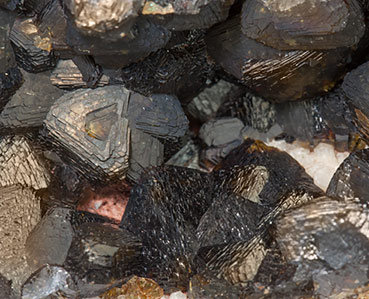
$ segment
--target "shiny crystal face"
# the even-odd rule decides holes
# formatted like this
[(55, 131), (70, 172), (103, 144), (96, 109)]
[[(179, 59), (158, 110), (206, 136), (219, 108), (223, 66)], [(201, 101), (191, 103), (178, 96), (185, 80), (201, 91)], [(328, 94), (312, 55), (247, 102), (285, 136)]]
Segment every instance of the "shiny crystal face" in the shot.
[(102, 171), (110, 176), (115, 174), (124, 172), (128, 166), (130, 129), (128, 127), (128, 121), (125, 117), (127, 109), (129, 95), (128, 91), (121, 87), (114, 87), (110, 86), (93, 90), (78, 90), (61, 97), (51, 109), (47, 117), (45, 124), (50, 133), (55, 139), (57, 143), (61, 143), (63, 147), (98, 170)]
[(256, 40), (267, 46), (282, 50), (306, 50), (333, 49), (339, 47), (347, 47), (356, 45), (364, 34), (365, 26), (363, 16), (358, 3), (354, 0), (332, 0), (328, 1), (324, 0), (287, 0), (283, 1), (271, 0), (251, 0), (244, 3), (242, 14), (242, 32), (248, 37)]
[(75, 0), (70, 2), (69, 6), (71, 11), (75, 17), (75, 22), (78, 27), (98, 32), (104, 32), (108, 30), (115, 29), (122, 22), (123, 24), (125, 20), (132, 15), (137, 15), (138, 4), (135, 4), (139, 1), (126, 0), (122, 1), (118, 0), (103, 0), (85, 1)]
[[(348, 8), (344, 1), (331, 1), (309, 0), (310, 1), (302, 0), (295, 0), (279, 1), (275, 0), (269, 1), (263, 1), (263, 3), (269, 10), (275, 14), (274, 19), (280, 21), (282, 26), (283, 25), (282, 21), (286, 21), (283, 26), (280, 27), (281, 30), (289, 30), (292, 34), (296, 30), (301, 30), (306, 34), (315, 34), (320, 33), (327, 34), (338, 31), (346, 26), (348, 19)], [(326, 18), (327, 22), (324, 22), (313, 16), (319, 13)], [(288, 18), (290, 18), (290, 29), (287, 25)], [(308, 22), (311, 27), (310, 31), (306, 24)]]
[(118, 117), (116, 113), (117, 108), (115, 103), (113, 105), (102, 108), (91, 112), (86, 115), (85, 129), (87, 134), (91, 137), (95, 138), (102, 141), (106, 141), (108, 137), (111, 130), (113, 124), (117, 121)]
[(47, 264), (38, 272), (33, 275), (25, 284), (22, 291), (22, 298), (44, 298), (50, 296), (59, 296), (63, 297), (65, 296), (69, 297), (72, 296), (72, 297), (76, 296), (77, 289), (69, 273), (61, 267), (57, 266), (51, 266)]

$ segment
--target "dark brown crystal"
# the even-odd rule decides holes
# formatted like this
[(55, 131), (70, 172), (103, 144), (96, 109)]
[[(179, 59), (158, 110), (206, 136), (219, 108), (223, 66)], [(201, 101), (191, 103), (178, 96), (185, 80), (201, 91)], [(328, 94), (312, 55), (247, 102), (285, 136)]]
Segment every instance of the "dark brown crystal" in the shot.
[(240, 17), (236, 16), (222, 24), (213, 27), (208, 33), (206, 37), (207, 48), (210, 56), (228, 72), (237, 78), (259, 95), (271, 101), (280, 102), (310, 98), (321, 94), (331, 89), (343, 73), (349, 60), (349, 56), (353, 51), (349, 48), (336, 48), (328, 51), (310, 50), (298, 50), (282, 51), (264, 45), (245, 36), (241, 30)]
[(299, 1), (289, 0), (281, 2), (277, 0), (273, 1), (252, 0), (245, 2), (242, 12), (242, 31), (247, 37), (262, 43), (267, 46), (281, 50), (307, 50), (330, 49), (341, 47), (349, 47), (356, 46), (363, 36), (365, 29), (364, 17), (359, 3), (355, 0), (350, 0), (346, 1), (342, 0), (326, 1), (317, 0)]

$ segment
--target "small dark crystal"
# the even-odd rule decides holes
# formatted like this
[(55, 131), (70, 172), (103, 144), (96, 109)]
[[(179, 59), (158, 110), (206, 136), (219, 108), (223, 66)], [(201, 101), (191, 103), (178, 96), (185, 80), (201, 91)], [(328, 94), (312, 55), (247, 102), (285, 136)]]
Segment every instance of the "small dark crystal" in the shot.
[(136, 94), (132, 96), (128, 110), (128, 117), (131, 121), (130, 125), (135, 127), (139, 130), (158, 138), (169, 139), (176, 139), (183, 136), (186, 132), (188, 128), (188, 120), (184, 114), (180, 103), (177, 98), (172, 96), (155, 94), (148, 98)]

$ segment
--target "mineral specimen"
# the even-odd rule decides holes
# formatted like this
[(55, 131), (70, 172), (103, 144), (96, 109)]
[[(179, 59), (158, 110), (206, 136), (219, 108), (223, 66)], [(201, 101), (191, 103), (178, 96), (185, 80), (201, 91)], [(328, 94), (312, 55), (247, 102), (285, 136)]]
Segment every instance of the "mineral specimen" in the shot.
[[(75, 63), (71, 60), (60, 60), (57, 65), (55, 69), (51, 72), (50, 80), (52, 84), (59, 88), (66, 89), (71, 89), (86, 88), (88, 87), (86, 82), (83, 78), (83, 76), (81, 72)], [(102, 75), (100, 79), (96, 83), (96, 87), (101, 87), (109, 84), (109, 79), (106, 75)]]
[(306, 50), (329, 49), (340, 47), (347, 47), (356, 46), (364, 34), (365, 26), (363, 13), (360, 4), (355, 0), (344, 1), (340, 0), (328, 1), (321, 0), (307, 1), (301, 1), (287, 0), (282, 3), (277, 0), (270, 1), (254, 0), (245, 2), (242, 11), (242, 31), (247, 37), (262, 43), (267, 46), (281, 50)]
[[(174, 97), (166, 95), (154, 95), (149, 99), (119, 86), (107, 86), (93, 90), (80, 90), (69, 93), (59, 99), (51, 109), (45, 122), (49, 139), (60, 148), (69, 152), (69, 159), (78, 159), (81, 163), (77, 168), (87, 176), (93, 179), (108, 177), (112, 179), (121, 178), (128, 172), (128, 176), (133, 179), (137, 179), (143, 168), (158, 165), (162, 159), (162, 145), (158, 140), (145, 133), (167, 138), (179, 137), (185, 133), (188, 123), (178, 102)], [(158, 117), (160, 109), (164, 104), (167, 111), (162, 117)]]
[[(325, 51), (320, 50), (319, 45), (315, 47), (309, 43), (309, 51), (302, 46), (287, 50), (281, 50), (265, 45), (248, 37), (244, 31), (245, 19), (252, 22), (252, 18), (236, 15), (222, 24), (214, 26), (208, 33), (206, 37), (207, 47), (209, 55), (229, 73), (241, 80), (258, 94), (270, 100), (279, 102), (310, 98), (328, 91), (342, 75), (345, 70), (345, 66), (349, 63), (352, 49), (343, 42), (341, 46)], [(289, 11), (284, 12), (283, 7), (279, 8), (278, 3), (274, 1), (265, 3), (273, 8), (271, 11), (264, 9), (266, 15), (273, 12), (274, 18), (269, 22), (278, 22), (278, 17), (287, 26), (277, 29), (289, 31), (304, 29), (305, 24), (313, 25), (307, 20), (302, 23), (292, 24), (282, 16), (286, 14), (288, 18)], [(350, 22), (360, 22), (358, 36), (353, 38), (356, 45), (362, 35), (363, 23), (359, 19)], [(244, 3), (244, 13), (247, 13), (247, 5), (264, 5), (262, 1), (249, 1)], [(286, 3), (297, 9), (301, 9), (310, 2), (303, 1), (301, 5), (294, 5), (293, 0)], [(343, 8), (343, 13), (348, 13), (346, 2), (338, 1)], [(261, 14), (260, 23), (263, 19), (263, 11), (255, 13), (255, 22), (260, 22), (256, 14)], [(351, 5), (354, 11), (358, 10), (359, 15), (361, 15), (360, 8), (355, 5)], [(283, 39), (274, 33), (271, 37), (279, 41)], [(314, 19), (315, 15), (310, 15), (308, 11), (309, 19)], [(265, 27), (272, 30), (273, 26), (268, 26), (264, 23)], [(325, 1), (318, 1), (323, 7)], [(345, 36), (351, 37), (351, 34), (345, 33)], [(297, 29), (291, 28), (296, 24)], [(322, 27), (316, 29), (324, 31)], [(256, 23), (254, 28), (259, 29)], [(319, 27), (320, 22), (315, 25)], [(353, 12), (352, 17), (356, 18)], [(291, 13), (290, 17), (295, 18)]]
[(33, 73), (41, 72), (52, 69), (56, 64), (57, 60), (53, 53), (51, 41), (49, 37), (40, 35), (37, 27), (31, 19), (23, 19), (17, 18), (10, 33), (10, 38), (15, 54), (16, 59), (19, 65), (25, 70), (29, 72), (35, 72)]
[(45, 72), (34, 74), (22, 71), (21, 74), (25, 81), (23, 86), (19, 89), (11, 99), (5, 106), (3, 110), (0, 114), (0, 131), (9, 134), (17, 133), (34, 132), (41, 128), (43, 122), (52, 105), (64, 92), (53, 86), (49, 80), (50, 72)]
[(71, 210), (67, 208), (54, 208), (48, 210), (46, 214), (30, 233), (27, 239), (26, 246), (28, 264), (32, 265), (36, 270), (45, 264), (52, 264), (63, 265), (66, 259), (69, 248), (71, 244), (74, 233), (70, 222), (71, 214)]
[(368, 74), (369, 70), (369, 62), (366, 62), (357, 68), (346, 75), (342, 84), (342, 89), (352, 113), (356, 125), (361, 134), (364, 139), (368, 139), (369, 135), (369, 110), (368, 101), (369, 95), (368, 82), (369, 78)]
[(233, 94), (239, 92), (240, 87), (236, 85), (229, 82), (223, 80), (219, 80), (218, 82), (211, 86), (206, 88), (195, 97), (193, 99), (187, 106), (187, 110), (192, 116), (201, 121), (205, 122), (216, 116), (216, 114), (221, 105), (231, 98)]
[[(10, 278), (16, 295), (25, 298), (88, 298), (99, 296), (108, 299), (147, 297), (160, 298), (174, 291), (182, 291), (169, 298), (192, 298), (365, 297), (368, 293), (369, 229), (366, 187), (368, 176), (367, 149), (353, 152), (338, 169), (328, 188), (328, 198), (324, 191), (336, 167), (348, 153), (344, 151), (362, 148), (369, 139), (368, 62), (347, 74), (341, 86), (336, 86), (347, 71), (365, 62), (369, 45), (367, 0), (236, 0), (21, 0), (0, 0), (0, 241), (0, 281), (0, 297), (9, 297)], [(271, 144), (290, 151), (291, 155), (269, 146)], [(323, 169), (321, 160), (330, 165)]]
[(368, 237), (368, 209), (352, 201), (342, 202), (325, 197), (288, 212), (276, 223), (277, 231), (277, 240), (283, 254), (289, 262), (299, 265), (292, 280), (297, 281), (312, 279), (314, 283), (315, 295), (326, 296), (338, 296), (349, 289), (353, 290), (357, 287), (366, 284), (367, 267), (369, 242)]
[(68, 9), (72, 17), (75, 26), (83, 33), (89, 35), (100, 35), (103, 33), (109, 36), (110, 39), (116, 39), (121, 38), (128, 34), (135, 20), (142, 5), (142, 0), (130, 0), (122, 2), (118, 0), (100, 1), (83, 0), (83, 1), (70, 0), (65, 1), (65, 5)]
[(32, 275), (25, 283), (22, 288), (22, 298), (27, 299), (44, 298), (51, 297), (65, 297), (74, 299), (78, 298), (78, 290), (70, 274), (66, 270), (59, 266), (45, 265)]
[(195, 30), (190, 32), (178, 41), (168, 49), (162, 49), (152, 54), (142, 61), (137, 63), (133, 63), (126, 67), (122, 68), (122, 77), (124, 85), (128, 88), (138, 92), (147, 96), (153, 93), (163, 93), (176, 95), (182, 103), (187, 103), (197, 94), (199, 89), (205, 86), (206, 81), (213, 76), (213, 66), (208, 63), (203, 31)]
[(349, 157), (345, 159), (337, 170), (329, 184), (327, 192), (327, 195), (334, 198), (338, 198), (344, 200), (359, 200), (361, 203), (366, 204), (368, 203), (367, 192), (366, 188), (369, 177), (369, 151), (366, 149), (362, 150), (351, 153)]
[[(197, 243), (195, 231), (201, 217), (208, 207), (212, 199), (211, 194), (212, 187), (208, 176), (195, 170), (177, 167), (165, 166), (156, 169), (150, 170), (142, 175), (139, 184), (132, 189), (130, 198), (120, 226), (128, 230), (142, 239), (144, 247), (143, 254), (147, 260), (147, 275), (151, 273), (159, 284), (166, 287), (170, 284), (179, 287), (186, 287), (188, 278), (191, 272), (191, 256), (197, 248)], [(168, 282), (168, 277), (172, 278)]]
[(104, 67), (116, 69), (137, 61), (147, 56), (151, 53), (163, 47), (168, 41), (171, 35), (168, 30), (160, 26), (154, 24), (147, 19), (139, 19), (133, 26), (129, 34), (121, 36), (117, 41), (104, 40), (108, 35), (90, 36), (81, 34), (73, 25), (69, 24), (67, 31), (67, 44), (77, 53), (81, 55), (93, 55), (96, 63)]
[[(114, 278), (125, 278), (133, 274), (141, 268), (141, 256), (142, 244), (140, 240), (128, 232), (112, 226), (108, 224), (96, 223), (86, 223), (77, 227), (76, 231), (69, 249), (65, 264), (66, 269), (75, 277), (75, 281), (80, 280), (85, 283), (99, 283), (101, 284), (110, 282)], [(118, 277), (113, 275), (119, 275)]]
[(217, 165), (223, 158), (227, 156), (229, 152), (238, 146), (242, 143), (242, 137), (241, 132), (244, 127), (242, 121), (236, 118), (220, 118), (216, 119), (210, 120), (201, 126), (199, 133), (199, 138), (205, 143), (207, 147), (201, 152), (200, 157), (200, 165), (205, 165), (211, 168), (209, 164), (213, 165)]

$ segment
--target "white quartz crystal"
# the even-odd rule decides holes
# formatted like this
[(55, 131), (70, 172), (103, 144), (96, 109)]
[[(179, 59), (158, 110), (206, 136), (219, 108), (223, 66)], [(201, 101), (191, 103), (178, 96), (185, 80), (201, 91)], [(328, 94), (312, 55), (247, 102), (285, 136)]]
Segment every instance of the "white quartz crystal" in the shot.
[(300, 144), (295, 142), (291, 144), (285, 142), (284, 140), (278, 141), (273, 140), (267, 143), (267, 145), (275, 147), (281, 150), (285, 151), (301, 164), (309, 175), (313, 178), (315, 184), (325, 191), (327, 188), (332, 177), (339, 166), (349, 154), (348, 152), (339, 152), (335, 151), (334, 146), (326, 143), (321, 143), (312, 150), (304, 147)]

